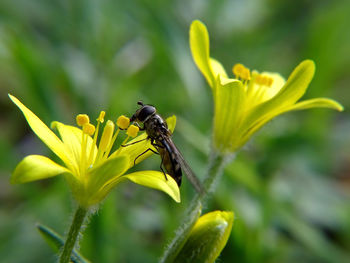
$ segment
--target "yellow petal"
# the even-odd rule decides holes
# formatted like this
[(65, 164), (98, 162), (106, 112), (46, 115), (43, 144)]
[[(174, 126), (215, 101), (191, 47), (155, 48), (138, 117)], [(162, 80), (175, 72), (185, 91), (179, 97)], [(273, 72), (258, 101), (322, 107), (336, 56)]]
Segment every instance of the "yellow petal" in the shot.
[(242, 141), (242, 145), (256, 132), (260, 129), (268, 122), (279, 115), (283, 114), (290, 111), (303, 110), (313, 108), (328, 108), (333, 109), (338, 111), (342, 111), (343, 110), (343, 106), (339, 103), (334, 100), (325, 98), (316, 98), (314, 99), (306, 100), (293, 105), (291, 105), (282, 109), (275, 109), (277, 110), (271, 112), (258, 122), (252, 124), (251, 128), (247, 131), (243, 137)]
[(129, 157), (129, 168), (134, 167), (134, 161), (136, 165), (141, 162), (147, 158), (152, 154), (152, 151), (146, 151), (149, 149), (156, 151), (156, 150), (151, 144), (149, 139), (147, 139), (147, 135), (144, 131), (144, 133), (138, 136), (132, 140), (128, 142), (127, 142), (126, 146), (122, 146), (111, 155), (111, 159), (112, 158), (119, 155), (124, 155)]
[(174, 115), (171, 116), (166, 119), (167, 126), (168, 124), (168, 129), (173, 133), (174, 130), (176, 125), (176, 116)]
[(232, 144), (237, 137), (236, 133), (241, 121), (242, 113), (243, 108), (244, 110), (245, 98), (245, 94), (244, 89), (241, 82), (237, 80), (229, 79), (222, 77), (220, 77), (216, 91), (215, 111), (214, 116), (214, 144), (217, 150), (223, 153), (230, 147), (230, 143)]
[(131, 173), (123, 176), (123, 178), (126, 178), (137, 184), (152, 188), (159, 190), (160, 190), (166, 193), (177, 202), (179, 203), (180, 201), (180, 192), (177, 184), (173, 178), (169, 175), (167, 175), (167, 181), (163, 173), (158, 171), (141, 171), (139, 172)]
[[(128, 170), (129, 166), (129, 160), (128, 156), (119, 155), (113, 158), (108, 158), (107, 160), (96, 167), (93, 167), (88, 173), (86, 180), (89, 188), (98, 189), (107, 183), (111, 180), (120, 176)], [(90, 191), (93, 193), (98, 191)]]
[(342, 105), (336, 101), (331, 99), (325, 98), (316, 98), (314, 99), (313, 99), (302, 101), (296, 104), (291, 106), (283, 111), (284, 112), (297, 110), (301, 110), (313, 108), (328, 108), (333, 109), (339, 111), (343, 111), (344, 109)]
[(14, 171), (11, 178), (11, 183), (24, 183), (43, 179), (55, 176), (64, 173), (69, 173), (69, 170), (64, 167), (57, 164), (48, 158), (43, 156), (37, 155), (29, 155), (22, 160), (17, 166)]
[(206, 79), (209, 85), (213, 88), (216, 80), (211, 67), (209, 51), (209, 37), (208, 32), (206, 27), (201, 21), (196, 20), (192, 22), (190, 29), (190, 46), (194, 62), (197, 66)]
[(17, 105), (24, 115), (29, 125), (35, 134), (60, 158), (68, 167), (71, 166), (71, 157), (68, 152), (67, 152), (63, 143), (37, 116), (24, 105), (15, 97), (9, 94), (10, 99)]
[(293, 71), (285, 84), (278, 94), (271, 100), (269, 107), (276, 107), (281, 105), (285, 106), (294, 104), (297, 101), (303, 96), (307, 89), (314, 75), (315, 71), (315, 63), (311, 60), (305, 60), (299, 64)]
[(220, 62), (212, 58), (210, 58), (210, 63), (213, 74), (216, 80), (217, 78), (217, 76), (220, 75), (223, 77), (228, 77), (226, 72), (224, 68)]
[[(64, 144), (66, 148), (70, 153), (72, 157), (72, 162), (74, 163), (74, 167), (78, 167), (80, 162), (81, 162), (81, 152), (82, 146), (81, 148), (82, 138), (82, 130), (76, 127), (68, 125), (67, 125), (56, 121), (51, 123), (51, 127), (57, 129)], [(87, 140), (86, 151), (85, 153), (87, 157), (88, 159), (92, 145), (94, 148), (94, 156), (96, 156), (97, 150), (97, 149), (96, 145), (93, 145), (93, 139), (89, 136), (87, 134)]]
[(247, 130), (254, 123), (258, 123), (265, 119), (267, 114), (271, 112), (278, 111), (287, 107), (294, 104), (305, 92), (308, 86), (314, 75), (315, 69), (315, 65), (313, 61), (309, 60), (305, 60), (298, 65), (291, 74), (285, 84), (282, 88), (273, 98), (254, 107), (248, 111), (243, 124), (242, 125), (242, 130)]

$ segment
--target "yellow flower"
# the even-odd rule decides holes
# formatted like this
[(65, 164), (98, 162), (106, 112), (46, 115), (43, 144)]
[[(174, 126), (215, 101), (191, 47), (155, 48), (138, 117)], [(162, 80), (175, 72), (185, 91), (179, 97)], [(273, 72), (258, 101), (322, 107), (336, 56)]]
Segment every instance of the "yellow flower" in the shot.
[[(119, 128), (115, 129), (115, 124), (108, 119), (104, 128), (98, 146), (97, 142), (100, 125), (104, 122), (104, 112), (100, 113), (96, 127), (90, 123), (89, 117), (84, 114), (78, 114), (76, 120), (81, 129), (58, 122), (53, 122), (51, 126), (57, 129), (61, 139), (52, 131), (31, 111), (13, 96), (9, 95), (10, 99), (16, 104), (23, 113), (28, 123), (34, 132), (62, 161), (64, 165), (60, 165), (46, 157), (38, 155), (31, 155), (24, 158), (16, 167), (11, 178), (11, 183), (23, 183), (56, 176), (61, 174), (65, 176), (75, 198), (80, 206), (87, 208), (101, 202), (113, 187), (127, 179), (135, 183), (163, 191), (173, 198), (176, 202), (180, 202), (180, 195), (178, 186), (171, 176), (167, 176), (167, 180), (162, 172), (156, 171), (141, 171), (125, 174), (127, 170), (133, 166), (136, 158), (151, 146), (148, 139), (125, 147), (119, 147), (116, 151), (112, 152), (113, 145), (121, 129), (127, 129), (127, 137), (122, 144), (130, 143), (144, 139), (148, 136), (143, 134), (128, 142), (129, 138), (137, 135), (138, 127), (129, 124), (129, 119), (123, 115), (118, 118), (117, 124)], [(171, 129), (175, 127), (176, 118), (173, 116), (167, 120)], [(136, 164), (140, 162), (151, 154), (147, 153), (137, 158)]]
[(212, 90), (214, 101), (214, 114), (213, 143), (216, 150), (222, 154), (227, 154), (235, 152), (247, 142), (254, 133), (273, 118), (288, 111), (300, 110), (318, 107), (329, 108), (342, 111), (343, 107), (337, 102), (333, 100), (325, 98), (317, 98), (298, 102), (305, 92), (314, 75), (315, 69), (314, 61), (306, 60), (300, 63), (294, 70), (286, 81), (277, 73), (251, 71), (246, 67), (241, 64), (234, 65), (232, 69), (235, 78), (229, 78), (222, 65), (216, 60), (210, 57), (209, 48), (209, 36), (206, 26), (197, 20), (192, 23), (190, 30), (190, 46), (193, 58), (197, 66), (206, 79)]

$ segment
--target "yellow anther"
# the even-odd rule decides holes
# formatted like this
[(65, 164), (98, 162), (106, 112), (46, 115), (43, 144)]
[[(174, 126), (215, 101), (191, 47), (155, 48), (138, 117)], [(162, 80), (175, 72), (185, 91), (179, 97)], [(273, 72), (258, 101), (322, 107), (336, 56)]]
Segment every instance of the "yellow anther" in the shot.
[(237, 64), (235, 64), (232, 69), (233, 74), (237, 77), (241, 77), (241, 75), (243, 72), (245, 68), (244, 65), (243, 65), (239, 63)]
[(133, 137), (133, 138), (137, 136), (139, 129), (140, 128), (134, 125), (130, 125), (129, 128), (128, 128), (126, 133), (128, 134), (126, 135)]
[(105, 111), (101, 111), (98, 118), (96, 120), (101, 123), (105, 122), (104, 121), (105, 113)]
[(128, 128), (130, 124), (130, 119), (127, 117), (123, 115), (121, 115), (117, 120), (116, 125), (117, 123), (117, 125), (120, 129), (124, 129), (123, 130)]
[(83, 133), (90, 135), (90, 136), (94, 134), (95, 130), (95, 126), (89, 123), (85, 123), (83, 126)]
[(268, 86), (269, 87), (271, 86), (273, 82), (273, 78), (270, 77), (265, 75), (258, 74), (255, 78), (255, 82), (260, 85)]
[(241, 74), (241, 78), (244, 80), (250, 80), (251, 78), (250, 70), (248, 68), (244, 68)]
[(260, 85), (265, 85), (263, 84), (264, 78), (261, 74), (260, 74), (258, 74), (255, 79), (255, 82)]
[(111, 141), (113, 134), (115, 125), (114, 124), (112, 121), (108, 120), (103, 131), (100, 142), (99, 147), (99, 151), (102, 152), (106, 151)]
[(76, 117), (76, 121), (77, 125), (82, 127), (83, 126), (88, 123), (89, 123), (89, 116), (86, 114), (78, 114)]
[(270, 77), (269, 76), (267, 86), (271, 87), (273, 83), (274, 79)]

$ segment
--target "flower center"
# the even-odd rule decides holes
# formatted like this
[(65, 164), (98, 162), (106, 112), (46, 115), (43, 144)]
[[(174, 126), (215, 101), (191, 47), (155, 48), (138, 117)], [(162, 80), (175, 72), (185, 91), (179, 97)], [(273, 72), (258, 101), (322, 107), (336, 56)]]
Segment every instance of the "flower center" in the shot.
[[(236, 78), (248, 84), (256, 84), (262, 86), (271, 87), (273, 83), (273, 78), (270, 77), (264, 74), (260, 74), (256, 71), (252, 71), (252, 75), (250, 69), (241, 64), (238, 63), (233, 66), (232, 71)], [(252, 82), (254, 82), (253, 83), (249, 83)]]
[(274, 80), (268, 73), (259, 73), (255, 70), (251, 72), (250, 69), (241, 64), (235, 64), (232, 69), (232, 71), (236, 78), (242, 82), (244, 89), (246, 93), (247, 99), (249, 102), (248, 108), (252, 107), (265, 101), (269, 99), (273, 96), (274, 92), (273, 86)]
[(82, 129), (81, 156), (80, 174), (84, 173), (87, 169), (92, 167), (106, 160), (110, 155), (110, 153), (121, 129), (126, 131), (127, 138), (121, 143), (124, 144), (132, 137), (133, 138), (137, 136), (139, 129), (136, 125), (130, 125), (130, 119), (122, 114), (117, 120), (116, 123), (117, 128), (115, 131), (115, 124), (110, 120), (107, 121), (105, 125), (100, 139), (98, 145), (97, 149), (97, 153), (95, 153), (95, 145), (97, 146), (98, 135), (100, 127), (104, 122), (105, 112), (101, 110), (99, 117), (96, 119), (97, 123), (96, 127), (92, 124), (90, 122), (89, 116), (85, 114), (81, 114), (77, 115), (76, 120), (77, 125), (81, 127)]

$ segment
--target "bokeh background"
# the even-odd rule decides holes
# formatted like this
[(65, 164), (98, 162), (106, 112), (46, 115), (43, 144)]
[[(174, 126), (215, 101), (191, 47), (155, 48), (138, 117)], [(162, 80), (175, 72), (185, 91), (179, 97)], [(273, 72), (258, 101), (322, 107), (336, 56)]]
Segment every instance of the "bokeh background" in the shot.
[[(88, 113), (92, 118), (105, 109), (109, 118), (115, 120), (120, 114), (131, 115), (136, 109), (138, 100), (155, 105), (163, 116), (178, 115), (178, 124), (173, 139), (199, 177), (203, 178), (207, 163), (212, 117), (212, 99), (210, 90), (192, 61), (188, 43), (188, 29), (192, 20), (201, 19), (210, 31), (212, 56), (221, 61), (228, 71), (237, 61), (257, 70), (277, 71), (286, 77), (301, 60), (308, 58), (313, 59), (317, 66), (316, 75), (304, 98), (331, 97), (342, 103), (346, 110), (340, 113), (322, 109), (291, 113), (279, 117), (264, 128), (238, 155), (236, 161), (228, 166), (215, 194), (205, 210), (234, 210), (236, 218), (231, 236), (218, 262), (350, 262), (350, 117), (350, 73), (350, 1), (312, 0), (281, 1), (273, 0), (151, 1), (93, 0), (32, 0), (1, 0), (0, 5), (0, 254), (0, 262), (53, 262), (56, 258), (34, 227), (37, 222), (45, 224), (63, 234), (71, 219), (73, 203), (67, 186), (63, 178), (55, 178), (23, 185), (10, 185), (9, 177), (16, 164), (25, 156), (31, 154), (43, 154), (55, 158), (32, 133), (19, 111), (8, 99), (7, 92), (17, 96), (47, 124), (54, 120), (73, 124), (77, 113)], [(184, 178), (181, 204), (175, 204), (166, 194), (129, 183), (122, 184), (108, 196), (97, 215), (92, 217), (81, 244), (82, 253), (94, 262), (156, 262), (182, 219), (194, 191)], [(153, 156), (134, 169), (159, 169), (159, 156)]]

